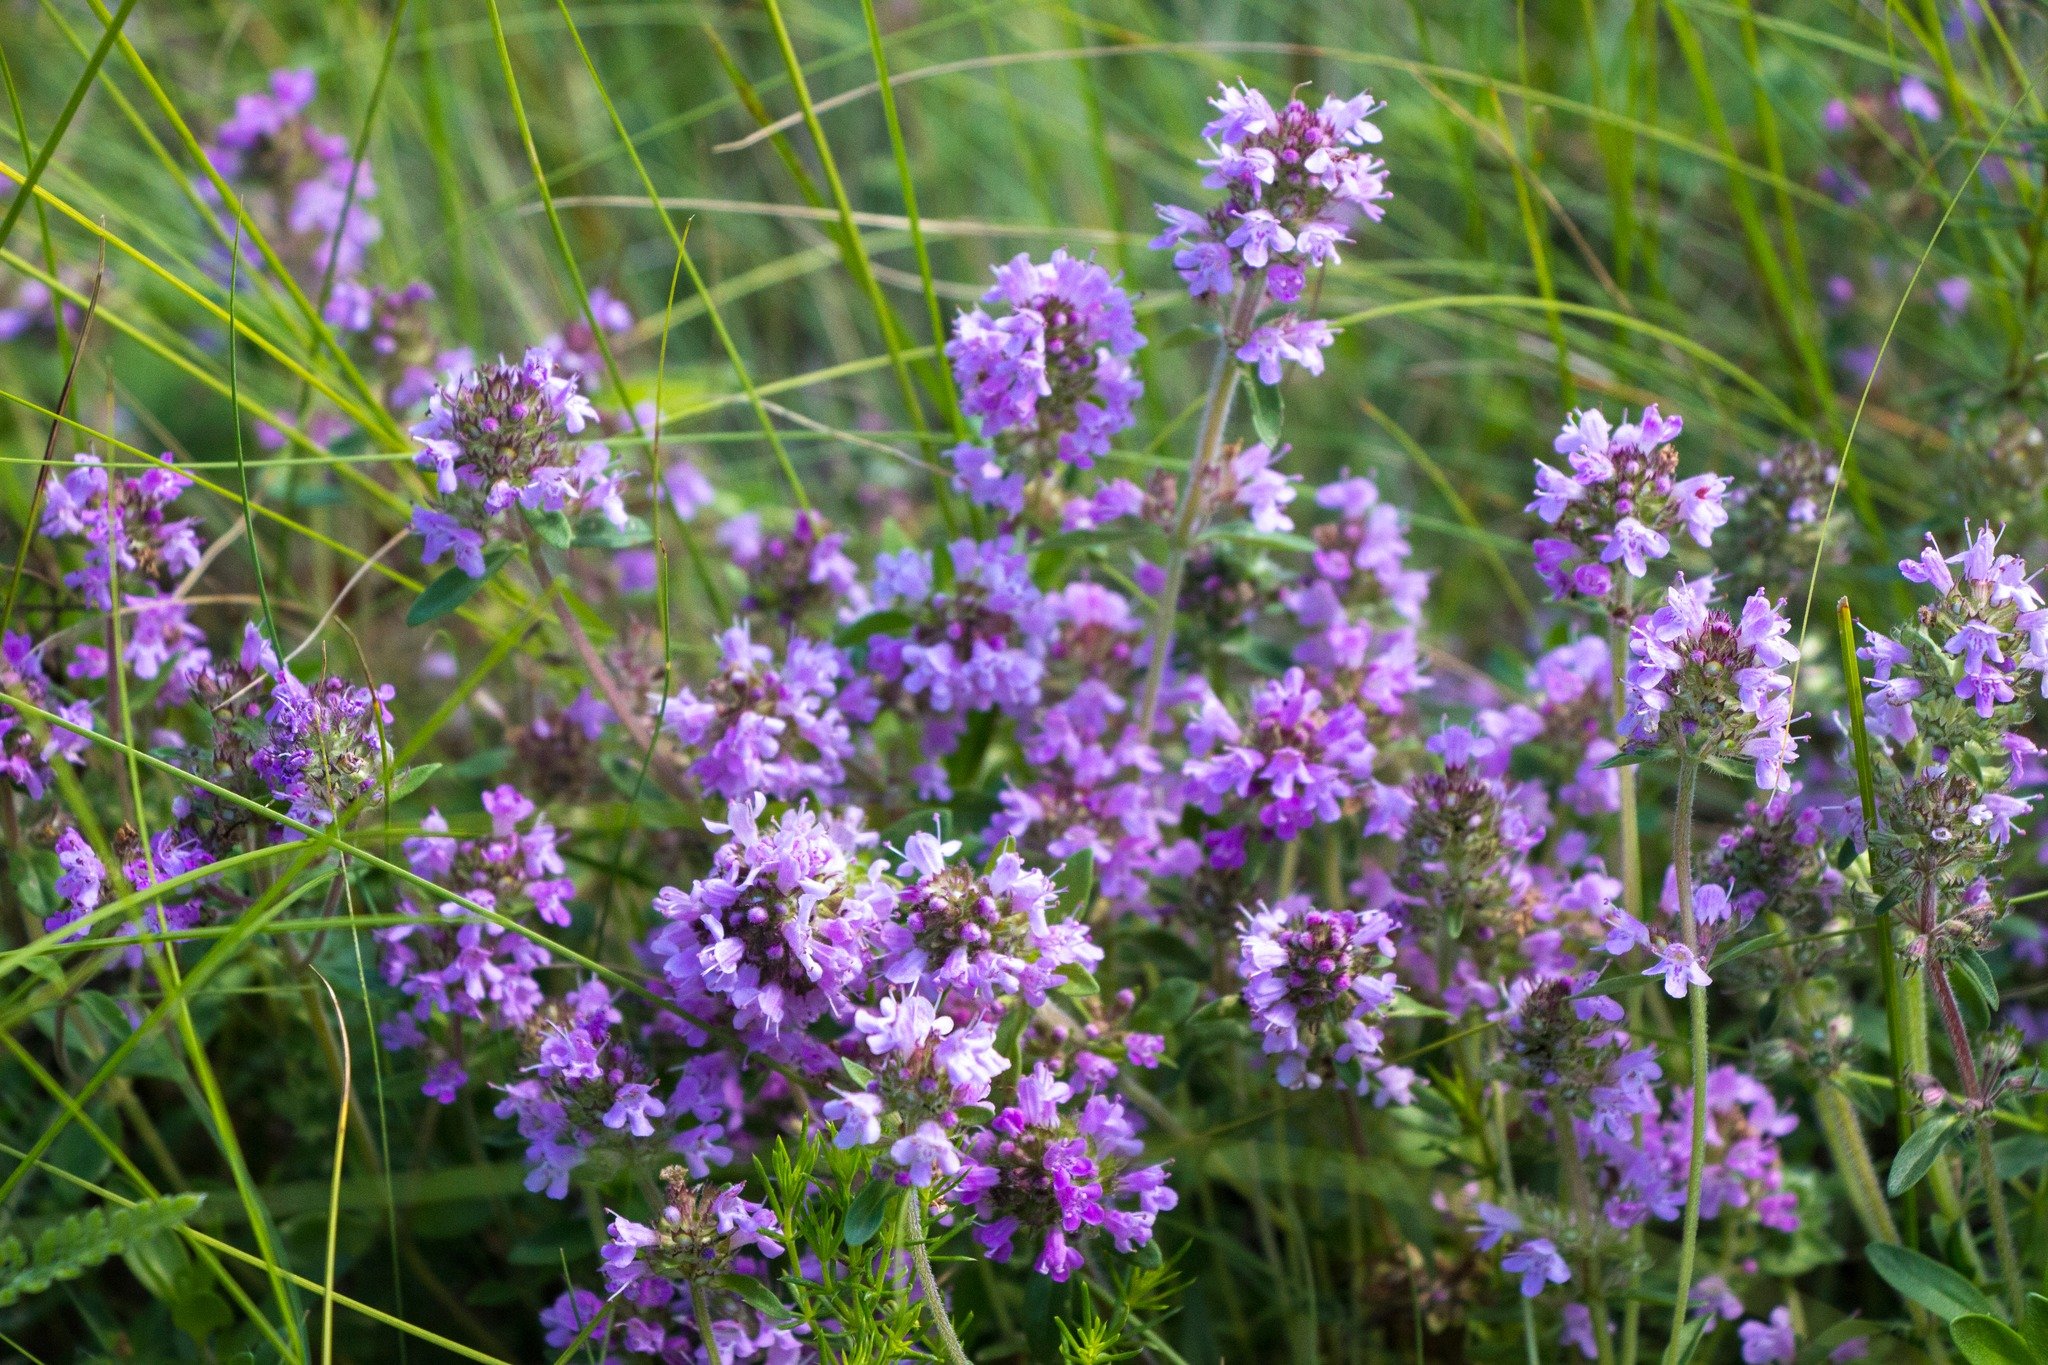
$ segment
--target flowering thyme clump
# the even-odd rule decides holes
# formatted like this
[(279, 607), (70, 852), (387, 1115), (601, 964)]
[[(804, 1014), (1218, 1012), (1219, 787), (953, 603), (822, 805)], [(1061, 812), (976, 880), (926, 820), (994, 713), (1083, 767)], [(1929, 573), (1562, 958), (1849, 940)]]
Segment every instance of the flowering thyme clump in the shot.
[(755, 1044), (780, 1054), (801, 1055), (797, 1034), (820, 1016), (845, 1014), (849, 992), (864, 980), (861, 947), (869, 931), (870, 910), (852, 881), (844, 834), (807, 807), (784, 812), (763, 828), (764, 796), (730, 802), (726, 821), (706, 827), (730, 836), (714, 855), (710, 874), (684, 891), (669, 886), (656, 895), (653, 908), (670, 923), (655, 934), (651, 947), (663, 958), (668, 984), (687, 1013), (728, 1021)]
[[(1354, 703), (1326, 706), (1323, 692), (1309, 684), (1302, 668), (1291, 668), (1280, 678), (1260, 684), (1252, 692), (1247, 723), (1240, 726), (1212, 693), (1206, 693), (1186, 728), (1190, 757), (1182, 768), (1187, 801), (1212, 815), (1222, 813), (1226, 802), (1249, 803), (1270, 839), (1291, 840), (1318, 824), (1334, 822), (1371, 791), (1376, 750), (1368, 736), (1366, 713)], [(1211, 862), (1220, 867), (1242, 860), (1244, 826), (1232, 825), (1239, 838), (1212, 847)]]
[(1248, 915), (1238, 934), (1238, 973), (1243, 983), (1243, 998), (1267, 1055), (1278, 1057), (1277, 1080), (1287, 1089), (1317, 1088), (1332, 1076), (1379, 1104), (1411, 1102), (1416, 1073), (1381, 1058), (1382, 1029), (1369, 1021), (1391, 1008), (1399, 992), (1394, 974), (1370, 969), (1392, 963), (1394, 922), (1380, 911), (1319, 910), (1299, 894)]
[(558, 372), (553, 354), (536, 347), (517, 364), (502, 362), (465, 372), (434, 391), (426, 417), (411, 430), (423, 447), (414, 464), (432, 474), (436, 506), (414, 508), (411, 527), (424, 539), (422, 562), (432, 564), (445, 555), (472, 578), (485, 576), (485, 539), (515, 507), (531, 516), (596, 514), (616, 529), (628, 524), (618, 478), (609, 473), (610, 456), (604, 445), (586, 444), (572, 453), (564, 440), (595, 420), (597, 414), (572, 375)]
[(610, 1241), (602, 1252), (607, 1286), (615, 1295), (645, 1276), (656, 1276), (705, 1290), (714, 1278), (727, 1272), (741, 1253), (751, 1250), (773, 1259), (783, 1254), (780, 1222), (772, 1209), (745, 1199), (738, 1184), (715, 1187), (693, 1184), (683, 1167), (667, 1167), (661, 1173), (665, 1201), (652, 1227), (615, 1214), (610, 1225)]
[(1176, 1206), (1178, 1197), (1167, 1183), (1167, 1163), (1137, 1165), (1143, 1149), (1120, 1101), (1100, 1094), (1088, 1095), (1075, 1114), (1068, 1105), (1079, 1097), (1042, 1062), (1018, 1082), (1015, 1097), (975, 1139), (953, 1197), (976, 1213), (975, 1237), (992, 1260), (1009, 1260), (1017, 1237), (1044, 1237), (1035, 1268), (1060, 1283), (1085, 1263), (1076, 1241), (1096, 1229), (1108, 1235), (1119, 1251), (1131, 1252), (1151, 1242), (1155, 1215)]
[[(1328, 96), (1318, 110), (1295, 98), (1276, 110), (1262, 93), (1241, 85), (1210, 101), (1220, 114), (1203, 129), (1217, 155), (1206, 162), (1205, 188), (1225, 191), (1226, 199), (1205, 213), (1174, 205), (1155, 206), (1166, 228), (1151, 244), (1156, 249), (1173, 249), (1175, 267), (1195, 299), (1237, 297), (1238, 313), (1228, 340), (1240, 361), (1256, 366), (1261, 382), (1277, 385), (1285, 362), (1319, 375), (1334, 334), (1328, 324), (1292, 309), (1305, 290), (1308, 270), (1335, 263), (1349, 224), (1359, 215), (1377, 223), (1385, 213), (1387, 165), (1363, 148), (1382, 138), (1371, 117), (1384, 106), (1364, 92), (1348, 100)], [(1267, 297), (1287, 309), (1269, 322), (1253, 327), (1260, 304)]]
[(747, 624), (740, 623), (717, 636), (722, 668), (698, 689), (683, 687), (674, 696), (650, 698), (650, 709), (686, 748), (696, 754), (689, 771), (705, 792), (732, 801), (757, 793), (787, 801), (809, 792), (830, 796), (844, 779), (844, 762), (853, 752), (846, 723), (832, 703), (842, 664), (836, 649), (794, 635), (789, 641), (784, 662), (778, 668), (772, 648), (754, 643)]
[(1556, 452), (1567, 457), (1569, 474), (1538, 460), (1534, 499), (1527, 507), (1558, 533), (1535, 541), (1536, 570), (1558, 599), (1589, 598), (1619, 612), (1626, 589), (1614, 566), (1634, 580), (1645, 577), (1648, 563), (1671, 553), (1670, 534), (1681, 527), (1701, 546), (1711, 545), (1714, 530), (1728, 521), (1723, 502), (1726, 481), (1712, 473), (1677, 479), (1678, 455), (1671, 443), (1683, 431), (1683, 419), (1665, 415), (1652, 403), (1637, 421), (1614, 426), (1595, 408), (1574, 412), (1553, 444)]
[(1636, 746), (1664, 745), (1695, 758), (1747, 758), (1753, 762), (1756, 785), (1768, 791), (1789, 789), (1788, 765), (1797, 757), (1797, 744), (1790, 731), (1790, 677), (1780, 670), (1797, 658), (1797, 649), (1785, 638), (1791, 626), (1761, 590), (1745, 601), (1739, 620), (1709, 606), (1710, 582), (1687, 583), (1682, 573), (1667, 593), (1665, 605), (1631, 626), (1626, 706), (1621, 735)]
[[(203, 149), (205, 158), (233, 188), (243, 210), (256, 222), (286, 268), (310, 296), (326, 278), (350, 281), (363, 270), (367, 249), (381, 237), (381, 222), (363, 206), (378, 193), (369, 165), (351, 159), (346, 138), (315, 126), (307, 116), (318, 86), (310, 68), (272, 71), (267, 90), (243, 95)], [(211, 179), (201, 179), (195, 187), (200, 198), (215, 208), (234, 237), (234, 218)]]
[(997, 283), (983, 301), (1008, 303), (1010, 312), (995, 319), (979, 308), (961, 313), (947, 347), (965, 414), (980, 419), (982, 441), (958, 446), (950, 454), (964, 487), (978, 500), (1014, 513), (1022, 510), (1026, 483), (1052, 470), (1054, 460), (1085, 469), (1110, 450), (1110, 439), (1132, 422), (1132, 404), (1143, 392), (1129, 359), (1146, 341), (1135, 327), (1129, 298), (1104, 269), (1058, 250), (1042, 265), (1021, 254), (996, 270)]

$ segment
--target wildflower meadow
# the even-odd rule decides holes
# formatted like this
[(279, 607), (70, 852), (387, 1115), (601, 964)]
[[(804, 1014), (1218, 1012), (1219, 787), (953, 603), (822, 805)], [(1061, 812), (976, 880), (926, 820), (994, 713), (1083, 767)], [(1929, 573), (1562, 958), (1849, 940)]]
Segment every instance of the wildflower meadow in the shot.
[(0, 1358), (30, 1362), (472, 1362), (613, 1365), (1390, 1362), (2048, 1365), (2048, 543), (2048, 13), (2034, 0), (949, 0), (0, 0)]

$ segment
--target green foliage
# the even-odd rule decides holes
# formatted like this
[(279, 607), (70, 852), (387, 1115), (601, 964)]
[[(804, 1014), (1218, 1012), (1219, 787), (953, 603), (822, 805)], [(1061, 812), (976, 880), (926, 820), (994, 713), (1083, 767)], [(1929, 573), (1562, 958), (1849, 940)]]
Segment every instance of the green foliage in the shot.
[(0, 1237), (0, 1307), (7, 1307), (63, 1281), (77, 1279), (96, 1266), (188, 1221), (204, 1200), (198, 1194), (182, 1194), (140, 1201), (128, 1207), (98, 1207), (62, 1219), (40, 1231), (28, 1246), (15, 1236)]

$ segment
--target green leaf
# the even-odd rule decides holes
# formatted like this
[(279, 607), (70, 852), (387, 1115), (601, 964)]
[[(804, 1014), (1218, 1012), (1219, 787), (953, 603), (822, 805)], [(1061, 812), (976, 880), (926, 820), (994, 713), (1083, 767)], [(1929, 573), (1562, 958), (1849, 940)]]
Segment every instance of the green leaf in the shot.
[(186, 1222), (200, 1206), (202, 1195), (181, 1194), (111, 1209), (102, 1205), (46, 1227), (28, 1248), (15, 1236), (0, 1238), (0, 1307), (7, 1307), (63, 1281), (74, 1279), (132, 1246)]
[(575, 540), (575, 529), (566, 513), (559, 510), (550, 511), (529, 509), (522, 506), (521, 511), (526, 522), (543, 542), (556, 549), (568, 549)]
[(1063, 979), (1062, 984), (1055, 988), (1056, 993), (1072, 997), (1086, 997), (1100, 995), (1100, 986), (1090, 971), (1076, 963), (1068, 963), (1060, 969), (1060, 975)]
[(1866, 1256), (1873, 1268), (1897, 1292), (1946, 1321), (1970, 1314), (1992, 1315), (1996, 1310), (1990, 1299), (1950, 1266), (1902, 1246), (1875, 1241), (1866, 1246)]
[(475, 579), (458, 567), (446, 570), (426, 586), (407, 612), (406, 625), (417, 628), (456, 610), (469, 600), (498, 571), (514, 552), (512, 547), (501, 543), (485, 550), (485, 574)]
[(1758, 952), (1779, 946), (1788, 940), (1790, 935), (1784, 932), (1748, 938), (1726, 949), (1716, 949), (1709, 965), (1719, 968)]
[(1983, 1314), (1964, 1314), (1950, 1321), (1950, 1334), (1959, 1353), (1971, 1365), (2037, 1365), (2036, 1358), (2021, 1335), (1996, 1317)]
[(728, 1273), (717, 1277), (718, 1284), (736, 1295), (758, 1311), (774, 1319), (787, 1319), (791, 1312), (764, 1283), (754, 1277)]
[(601, 514), (591, 513), (577, 520), (569, 543), (578, 548), (609, 549), (613, 550), (639, 547), (652, 542), (653, 534), (649, 524), (640, 516), (628, 516), (623, 525), (615, 525)]
[(1638, 972), (1624, 971), (1615, 975), (1602, 977), (1591, 985), (1573, 994), (1570, 998), (1576, 1000), (1617, 995), (1648, 985), (1654, 980), (1652, 976)]
[(2038, 1361), (2048, 1362), (2048, 1299), (2037, 1293), (2031, 1293), (2027, 1295), (2022, 1322), (2020, 1326), (2023, 1337)]
[(1382, 1012), (1387, 1017), (1429, 1018), (1450, 1019), (1456, 1017), (1442, 1009), (1426, 1004), (1405, 991), (1397, 991)]
[(2003, 1181), (2012, 1181), (2031, 1174), (2048, 1164), (2048, 1136), (2037, 1134), (2021, 1134), (1994, 1142), (1994, 1164), (1999, 1178)]
[(1243, 377), (1255, 432), (1261, 442), (1276, 449), (1284, 422), (1284, 400), (1278, 386), (1267, 386), (1259, 382), (1255, 372), (1247, 367)]
[(1996, 999), (1995, 986), (1987, 993), (1985, 981), (1979, 979), (1962, 958), (1956, 958), (1947, 970), (1948, 981), (1969, 1034), (1973, 1036), (1988, 1030)]
[(1669, 751), (1661, 748), (1630, 750), (1619, 753), (1597, 765), (1601, 770), (1640, 765), (1651, 761), (1671, 757)]
[(1317, 548), (1314, 541), (1295, 533), (1260, 531), (1244, 520), (1211, 527), (1197, 539), (1203, 543), (1218, 541), (1258, 548), (1313, 554)]
[(913, 619), (904, 611), (890, 609), (872, 612), (840, 628), (834, 635), (834, 644), (844, 648), (863, 643), (880, 634), (893, 634), (907, 632), (913, 624)]
[(1184, 1021), (1192, 1011), (1201, 989), (1200, 983), (1188, 977), (1164, 977), (1133, 1011), (1128, 1020), (1129, 1027), (1136, 1032), (1164, 1034)]
[(1958, 980), (1966, 978), (1978, 995), (1988, 1015), (1996, 1013), (1999, 1003), (1999, 993), (1994, 977), (1988, 964), (1979, 952), (1974, 949), (1968, 949), (1955, 959), (1956, 965), (1962, 969), (1962, 976)]
[(841, 1065), (846, 1074), (856, 1085), (864, 1087), (873, 1084), (874, 1078), (872, 1071), (854, 1059), (848, 1057), (841, 1059)]
[(408, 767), (394, 777), (387, 794), (390, 801), (398, 801), (418, 790), (445, 765), (435, 762)]
[(898, 1189), (892, 1182), (884, 1179), (871, 1179), (863, 1186), (850, 1205), (843, 1226), (843, 1238), (847, 1245), (858, 1248), (871, 1240), (882, 1226)]
[(1892, 1198), (1899, 1198), (1923, 1179), (1950, 1142), (1958, 1136), (1962, 1121), (1955, 1114), (1943, 1114), (1918, 1127), (1898, 1151), (1892, 1162), (1887, 1181), (1887, 1195)]
[(1064, 921), (1084, 915), (1093, 902), (1095, 891), (1095, 870), (1093, 849), (1083, 848), (1064, 861), (1054, 879), (1059, 892), (1057, 919)]

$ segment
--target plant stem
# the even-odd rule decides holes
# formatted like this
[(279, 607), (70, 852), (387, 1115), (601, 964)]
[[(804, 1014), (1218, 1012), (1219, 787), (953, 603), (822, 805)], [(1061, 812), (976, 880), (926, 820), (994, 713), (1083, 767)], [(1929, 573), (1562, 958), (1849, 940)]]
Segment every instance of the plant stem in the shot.
[[(1624, 909), (1639, 921), (1642, 917), (1642, 881), (1640, 827), (1638, 808), (1638, 767), (1631, 765), (1617, 769), (1619, 803), (1618, 826)], [(1610, 662), (1610, 717), (1618, 736), (1625, 705), (1624, 677), (1627, 645), (1627, 625), (1620, 617), (1610, 616), (1608, 635)], [(1624, 603), (1632, 580), (1623, 575)]]
[[(1690, 1017), (1690, 1060), (1693, 1091), (1687, 1189), (1670, 1336), (1664, 1358), (1667, 1365), (1676, 1365), (1686, 1319), (1696, 1254), (1705, 1151), (1705, 1131), (1707, 1110), (1708, 1038), (1706, 988), (1694, 984), (1687, 993)], [(1672, 841), (1672, 852), (1683, 942), (1698, 958), (1699, 934), (1694, 912), (1692, 874), (1692, 819), (1700, 760), (1688, 752), (1680, 758)]]
[(1187, 472), (1169, 542), (1164, 579), (1149, 640), (1150, 654), (1136, 731), (1143, 742), (1150, 743), (1172, 645), (1177, 606), (1198, 511), (1203, 480), (1221, 450), (1240, 373), (1233, 354), (1264, 299), (1264, 277), (1262, 272), (1241, 283), (1233, 300), (1212, 367), (1195, 454)]
[[(1566, 1189), (1573, 1209), (1591, 1240), (1599, 1217), (1573, 1122), (1561, 1094), (1554, 1087), (1549, 1098)], [(1587, 1253), (1584, 1270), (1598, 1363), (1610, 1365), (1613, 1353), (1603, 1279), (1604, 1271), (1597, 1249)]]
[[(2025, 1289), (2001, 1183), (1997, 1174), (1982, 1079), (1949, 976), (1947, 963), (1937, 963), (1929, 975), (1961, 1081), (1974, 1111), (1978, 1154), (2001, 1275), (2004, 1280), (2014, 1321), (2019, 1322), (2025, 1310)], [(1934, 886), (1931, 878), (1922, 885), (1923, 929), (1932, 928)]]
[(907, 1192), (905, 1214), (909, 1247), (919, 1284), (949, 1365), (971, 1365), (945, 1306), (930, 1260), (922, 1224), (921, 1193), (914, 1187)]
[(723, 1365), (715, 1338), (709, 1303), (709, 1285), (701, 1280), (690, 1284), (693, 1310), (706, 1365)]
[(557, 619), (590, 676), (619, 721), (638, 747), (645, 749), (651, 745), (653, 737), (640, 710), (630, 706), (620, 683), (607, 665), (564, 595), (559, 591), (552, 571), (546, 564), (542, 543), (529, 527), (526, 538), (532, 570), (543, 594), (549, 598)]

